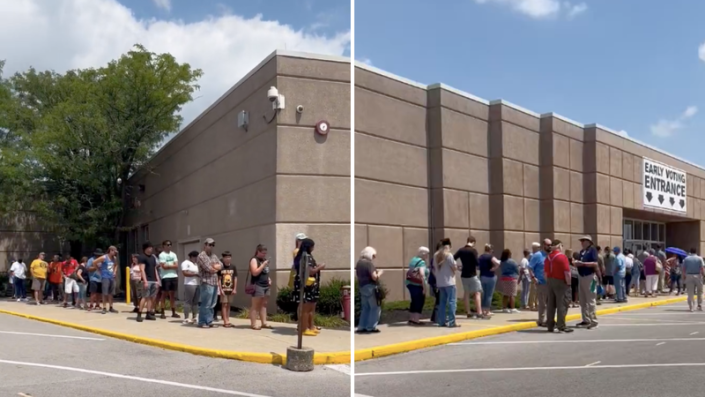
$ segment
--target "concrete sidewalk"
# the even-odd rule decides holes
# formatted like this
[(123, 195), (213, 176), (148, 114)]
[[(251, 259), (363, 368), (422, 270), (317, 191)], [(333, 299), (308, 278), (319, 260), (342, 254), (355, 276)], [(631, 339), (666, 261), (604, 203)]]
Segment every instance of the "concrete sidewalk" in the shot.
[[(425, 320), (425, 326), (411, 326), (404, 322), (385, 324), (379, 324), (380, 333), (374, 334), (356, 334), (354, 351), (365, 350), (418, 341), (419, 348), (423, 348), (423, 339), (456, 335), (506, 326), (525, 324), (529, 322), (537, 322), (537, 312), (527, 311), (515, 314), (497, 313), (489, 320), (481, 320), (467, 319), (465, 315), (457, 316), (457, 322), (462, 326), (458, 328), (437, 327)], [(664, 295), (653, 298), (635, 297), (630, 297), (627, 303), (616, 303), (608, 301), (597, 307), (597, 311), (608, 309), (639, 305), (650, 303), (671, 301), (675, 298), (687, 299), (682, 295), (678, 297), (674, 295)], [(568, 315), (580, 315), (580, 308), (571, 308)], [(433, 343), (428, 346), (437, 345), (443, 343)], [(360, 359), (356, 355), (356, 360)]]
[[(66, 326), (77, 325), (76, 328), (91, 332), (96, 330), (109, 331), (101, 334), (140, 343), (198, 354), (240, 359), (244, 361), (262, 362), (263, 356), (272, 355), (274, 364), (286, 355), (287, 347), (297, 345), (296, 324), (270, 323), (275, 329), (255, 331), (251, 329), (249, 320), (231, 319), (233, 327), (228, 329), (218, 325), (211, 329), (201, 329), (193, 325), (183, 325), (180, 319), (168, 319), (137, 323), (135, 314), (131, 313), (132, 307), (122, 303), (116, 303), (117, 314), (102, 314), (96, 311), (89, 312), (73, 309), (65, 309), (52, 304), (39, 306), (20, 302), (2, 300), (0, 304), (0, 312), (23, 315), (29, 318), (49, 320), (53, 323)], [(313, 337), (304, 337), (304, 345), (314, 349), (317, 356), (321, 356), (317, 363), (350, 363), (350, 332), (346, 330), (335, 330), (323, 329), (319, 336)], [(237, 354), (206, 354), (205, 350)], [(155, 340), (163, 343), (148, 343), (147, 339)], [(248, 359), (248, 355), (257, 358)]]

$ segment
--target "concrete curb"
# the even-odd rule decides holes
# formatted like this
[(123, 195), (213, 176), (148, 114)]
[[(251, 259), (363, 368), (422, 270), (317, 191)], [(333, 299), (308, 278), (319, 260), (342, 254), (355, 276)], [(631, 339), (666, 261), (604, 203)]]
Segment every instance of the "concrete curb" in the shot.
[[(169, 342), (111, 331), (37, 316), (0, 309), (0, 313), (24, 318), (97, 334), (113, 338), (146, 345), (159, 348), (215, 358), (227, 359), (264, 364), (284, 365), (286, 361), (286, 354), (266, 353), (244, 352), (210, 349)], [(314, 365), (343, 364), (351, 364), (351, 351), (341, 351), (343, 352), (319, 353), (314, 353)]]
[[(354, 361), (361, 361), (393, 355), (421, 349), (479, 338), (535, 328), (539, 326), (534, 322), (526, 322), (516, 324), (454, 334), (427, 338), (407, 342), (364, 349), (354, 351)], [(659, 306), (686, 301), (687, 297), (681, 297), (649, 302), (632, 305), (610, 308), (597, 311), (597, 315), (605, 315)], [(566, 317), (566, 321), (573, 321), (581, 318), (581, 314), (571, 314)]]

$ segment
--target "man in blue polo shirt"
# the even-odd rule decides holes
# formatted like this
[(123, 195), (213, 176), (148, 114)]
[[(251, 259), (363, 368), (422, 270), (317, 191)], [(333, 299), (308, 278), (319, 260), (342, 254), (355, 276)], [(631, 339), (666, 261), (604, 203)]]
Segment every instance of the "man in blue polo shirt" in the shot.
[(583, 249), (580, 251), (580, 260), (575, 262), (579, 275), (579, 303), (581, 308), (582, 322), (576, 325), (579, 327), (586, 327), (589, 329), (597, 328), (598, 324), (596, 314), (596, 306), (597, 288), (598, 280), (602, 280), (599, 262), (599, 253), (590, 236), (583, 236), (580, 240)]
[(532, 254), (529, 260), (529, 269), (531, 277), (537, 285), (538, 317), (537, 326), (546, 327), (547, 300), (548, 298), (548, 288), (545, 273), (545, 267), (544, 263), (547, 255), (551, 248), (551, 240), (545, 238), (543, 250), (539, 243), (532, 243)]

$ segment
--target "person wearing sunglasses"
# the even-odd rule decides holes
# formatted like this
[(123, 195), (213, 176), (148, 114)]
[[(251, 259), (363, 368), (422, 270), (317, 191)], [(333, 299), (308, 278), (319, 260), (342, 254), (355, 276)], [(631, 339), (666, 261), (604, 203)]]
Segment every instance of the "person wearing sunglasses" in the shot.
[(218, 272), (222, 269), (222, 265), (217, 256), (213, 252), (215, 245), (215, 241), (211, 238), (206, 238), (203, 250), (199, 255), (196, 263), (198, 267), (201, 281), (200, 292), (200, 299), (198, 325), (199, 328), (213, 328), (214, 309), (218, 300)]
[(177, 255), (172, 250), (172, 242), (169, 240), (165, 240), (162, 245), (163, 250), (159, 255), (159, 270), (162, 283), (160, 300), (161, 304), (161, 318), (166, 319), (165, 310), (167, 297), (169, 301), (172, 314), (171, 318), (180, 318), (180, 316), (176, 313), (175, 296), (178, 286), (178, 275), (177, 270), (179, 265)]

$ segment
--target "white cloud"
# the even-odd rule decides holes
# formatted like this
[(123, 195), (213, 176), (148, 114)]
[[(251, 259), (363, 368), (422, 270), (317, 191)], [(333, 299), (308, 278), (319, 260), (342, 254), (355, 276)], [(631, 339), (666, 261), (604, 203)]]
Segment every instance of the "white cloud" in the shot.
[(624, 130), (619, 130), (621, 131), (617, 131), (617, 134), (624, 137), (629, 137), (629, 134)]
[(368, 65), (372, 66), (372, 62), (369, 58), (363, 57), (357, 60)]
[(536, 19), (543, 19), (565, 15), (569, 18), (573, 18), (578, 15), (586, 11), (588, 7), (585, 3), (574, 4), (569, 2), (562, 2), (559, 0), (475, 0), (476, 3), (481, 4), (493, 3), (504, 6), (509, 7), (515, 11)]
[(688, 106), (684, 112), (674, 119), (661, 119), (650, 127), (652, 134), (659, 137), (669, 137), (679, 130), (685, 127), (685, 122), (697, 114), (698, 110), (697, 106)]
[(53, 69), (60, 73), (70, 69), (102, 66), (129, 50), (136, 42), (145, 45), (148, 50), (159, 53), (168, 52), (174, 55), (179, 62), (187, 62), (204, 71), (204, 76), (198, 82), (201, 88), (195, 95), (195, 100), (184, 107), (182, 114), (186, 124), (196, 117), (274, 50), (281, 49), (336, 55), (342, 55), (350, 44), (350, 31), (328, 36), (304, 30), (297, 30), (276, 21), (268, 21), (259, 16), (248, 19), (237, 15), (225, 14), (191, 23), (168, 20), (137, 20), (131, 11), (114, 0), (14, 0), (4, 2), (0, 16), (0, 37), (12, 37), (12, 40), (0, 40), (0, 59), (7, 59), (4, 72), (6, 76), (33, 66), (39, 70)]
[(153, 0), (154, 3), (156, 7), (163, 9), (167, 11), (171, 11), (171, 0)]

